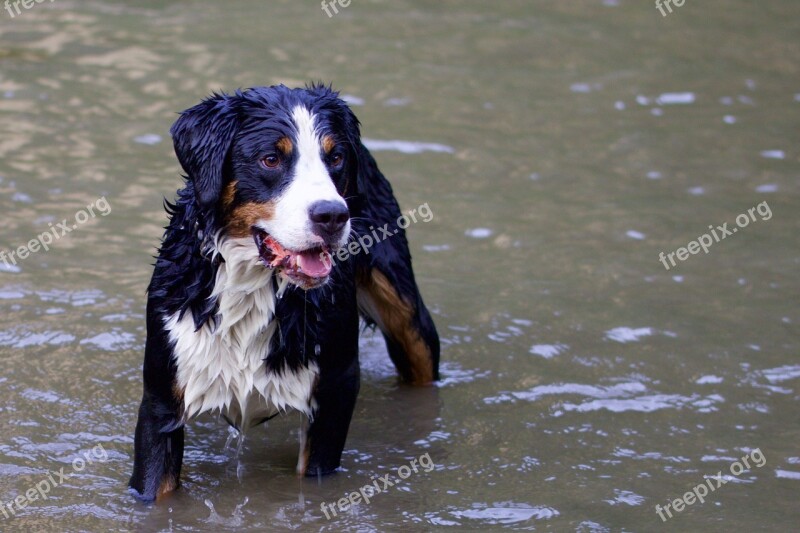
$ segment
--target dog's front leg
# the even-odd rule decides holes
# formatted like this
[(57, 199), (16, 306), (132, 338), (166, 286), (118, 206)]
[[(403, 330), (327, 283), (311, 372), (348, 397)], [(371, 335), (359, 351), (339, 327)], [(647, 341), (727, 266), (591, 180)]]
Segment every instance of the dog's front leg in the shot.
[(176, 416), (172, 409), (145, 393), (139, 412), (135, 436), (135, 456), (133, 473), (129, 485), (137, 497), (146, 502), (151, 502), (177, 489), (180, 483), (180, 472), (182, 464), (184, 443), (184, 430), (183, 425), (176, 426)]
[(313, 414), (302, 444), (298, 466), (298, 474), (308, 476), (320, 476), (332, 473), (340, 466), (341, 458), (360, 385), (358, 358), (354, 357), (351, 364), (342, 372), (328, 374), (322, 373), (314, 395), (317, 403), (317, 408)]
[(129, 485), (135, 496), (144, 501), (151, 502), (179, 487), (184, 445), (184, 430), (181, 416), (182, 399), (175, 386), (176, 370), (172, 361), (171, 346), (160, 320), (148, 305), (148, 332), (143, 369), (144, 391), (135, 432), (134, 467)]

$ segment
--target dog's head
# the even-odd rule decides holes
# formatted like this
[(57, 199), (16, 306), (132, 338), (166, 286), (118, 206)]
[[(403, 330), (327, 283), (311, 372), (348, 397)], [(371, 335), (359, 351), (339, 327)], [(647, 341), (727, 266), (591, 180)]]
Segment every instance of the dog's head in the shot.
[(328, 280), (332, 266), (331, 253), (346, 244), (351, 228), (347, 199), (357, 195), (357, 160), (360, 143), (359, 124), (349, 107), (330, 88), (315, 85), (304, 89), (290, 89), (284, 86), (260, 87), (229, 95), (216, 95), (183, 113), (171, 129), (176, 153), (193, 189), (200, 212), (219, 222), (220, 238), (251, 238), (266, 268), (274, 268), (296, 285), (308, 289), (322, 285)]

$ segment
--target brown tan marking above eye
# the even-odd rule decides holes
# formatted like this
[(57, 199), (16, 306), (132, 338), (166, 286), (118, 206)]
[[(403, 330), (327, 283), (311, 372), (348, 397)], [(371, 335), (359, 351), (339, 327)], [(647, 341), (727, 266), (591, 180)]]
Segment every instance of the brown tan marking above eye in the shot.
[(293, 144), (292, 140), (287, 137), (283, 137), (276, 143), (276, 147), (280, 152), (286, 156), (290, 155), (293, 150)]
[(336, 147), (336, 143), (333, 137), (329, 135), (325, 135), (322, 139), (322, 148), (326, 154), (330, 154), (332, 150)]
[(234, 238), (245, 238), (251, 236), (252, 228), (261, 220), (271, 220), (275, 214), (275, 205), (271, 202), (260, 203), (256, 202), (249, 202), (235, 208), (228, 216), (226, 225), (228, 235)]

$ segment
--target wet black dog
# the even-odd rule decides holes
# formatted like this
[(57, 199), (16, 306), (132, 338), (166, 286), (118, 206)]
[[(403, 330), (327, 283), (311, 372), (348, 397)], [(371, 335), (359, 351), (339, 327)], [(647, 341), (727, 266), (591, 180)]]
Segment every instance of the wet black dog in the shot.
[[(175, 204), (166, 203), (170, 218), (149, 288), (143, 395), (135, 437), (135, 464), (130, 486), (136, 496), (149, 502), (177, 488), (182, 464), (185, 422), (204, 412), (217, 412), (242, 431), (291, 408), (303, 412), (309, 419), (296, 471), (302, 475), (325, 475), (338, 468), (359, 387), (358, 343), (359, 315), (382, 330), (390, 356), (403, 380), (422, 385), (438, 379), (439, 337), (416, 285), (398, 204), (389, 185), (360, 139), (359, 121), (338, 95), (327, 87), (315, 85), (307, 88), (261, 87), (229, 95), (216, 95), (183, 113), (171, 130), (177, 155), (187, 177)], [(350, 238), (377, 230), (389, 236), (366, 253), (341, 253)]]

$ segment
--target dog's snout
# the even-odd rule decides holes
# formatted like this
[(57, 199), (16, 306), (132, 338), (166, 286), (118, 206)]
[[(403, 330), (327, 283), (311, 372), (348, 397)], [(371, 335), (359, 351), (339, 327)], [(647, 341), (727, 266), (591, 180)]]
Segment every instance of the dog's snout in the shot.
[(346, 205), (342, 203), (333, 201), (320, 201), (311, 205), (309, 209), (309, 217), (311, 221), (313, 232), (327, 241), (337, 240), (350, 217), (348, 209)]

